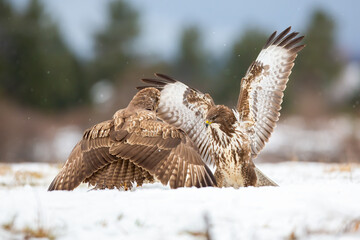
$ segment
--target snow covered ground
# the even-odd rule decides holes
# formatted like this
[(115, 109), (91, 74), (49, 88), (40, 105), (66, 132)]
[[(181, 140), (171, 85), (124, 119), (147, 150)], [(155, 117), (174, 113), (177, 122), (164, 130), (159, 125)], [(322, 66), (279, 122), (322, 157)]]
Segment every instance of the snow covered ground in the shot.
[(46, 192), (47, 187), (58, 171), (58, 166), (45, 164), (0, 164), (0, 239), (26, 239), (39, 237), (54, 239), (211, 239), (360, 239), (360, 165), (346, 165), (315, 163), (287, 162), (274, 164), (259, 164), (259, 168), (278, 183), (281, 187), (247, 188), (239, 189), (225, 188), (183, 189), (171, 190), (158, 184), (149, 185), (126, 192), (115, 190), (91, 191), (84, 185), (72, 192)]

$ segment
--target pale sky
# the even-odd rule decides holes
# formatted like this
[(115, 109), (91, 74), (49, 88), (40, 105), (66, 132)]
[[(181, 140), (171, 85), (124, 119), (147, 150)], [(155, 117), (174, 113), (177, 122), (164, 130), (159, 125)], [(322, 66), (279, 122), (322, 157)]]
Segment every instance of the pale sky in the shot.
[[(306, 0), (300, 1), (278, 0), (245, 1), (231, 0), (222, 1), (218, 0), (181, 0), (176, 1), (162, 0), (127, 0), (140, 12), (141, 36), (136, 45), (137, 51), (146, 54), (157, 54), (166, 58), (172, 55), (175, 51), (179, 34), (184, 26), (191, 24), (199, 25), (203, 29), (204, 39), (204, 45), (214, 52), (219, 53), (229, 50), (235, 37), (239, 36), (247, 27), (258, 27), (270, 34), (276, 30), (280, 31), (291, 25), (295, 31), (303, 31), (308, 24), (311, 13), (317, 8), (325, 9), (332, 15), (337, 25), (337, 42), (340, 49), (346, 54), (353, 57), (360, 55), (360, 1), (352, 0), (337, 1), (325, 0)], [(106, 8), (110, 0), (43, 0), (47, 11), (58, 22), (66, 40), (72, 48), (81, 56), (91, 56), (92, 48), (92, 34), (103, 26), (106, 20)], [(17, 7), (23, 5), (29, 0), (14, 0)]]

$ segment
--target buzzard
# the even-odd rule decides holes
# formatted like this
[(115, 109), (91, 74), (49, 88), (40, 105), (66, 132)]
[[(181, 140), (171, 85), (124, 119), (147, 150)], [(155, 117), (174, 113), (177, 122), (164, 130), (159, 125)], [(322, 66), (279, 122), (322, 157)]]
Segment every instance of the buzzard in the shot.
[(137, 93), (127, 107), (116, 112), (111, 120), (100, 123), (85, 131), (82, 139), (74, 148), (62, 169), (49, 186), (48, 190), (72, 190), (83, 182), (88, 183), (98, 189), (111, 188), (130, 188), (135, 181), (138, 186), (146, 182), (160, 181), (164, 185), (169, 184), (171, 188), (186, 187), (197, 187), (216, 186), (216, 181), (210, 169), (206, 166), (189, 136), (182, 130), (164, 122), (155, 115), (159, 103), (160, 91), (154, 88), (146, 88)]
[(241, 82), (240, 90), (236, 110), (223, 105), (215, 105), (209, 94), (204, 94), (199, 91), (163, 74), (154, 74), (159, 78), (153, 79), (141, 79), (146, 85), (137, 88), (153, 87), (161, 91), (160, 101), (157, 111), (157, 116), (172, 126), (182, 129), (195, 144), (203, 160), (216, 166), (215, 176), (218, 187), (269, 186), (277, 186), (274, 182), (267, 177), (254, 165), (253, 160), (261, 151), (273, 132), (280, 115), (281, 104), (286, 86), (298, 52), (306, 46), (299, 44), (304, 37), (297, 37), (297, 32), (289, 33), (291, 28), (289, 27), (278, 35), (275, 31), (268, 40), (255, 61), (251, 64)]

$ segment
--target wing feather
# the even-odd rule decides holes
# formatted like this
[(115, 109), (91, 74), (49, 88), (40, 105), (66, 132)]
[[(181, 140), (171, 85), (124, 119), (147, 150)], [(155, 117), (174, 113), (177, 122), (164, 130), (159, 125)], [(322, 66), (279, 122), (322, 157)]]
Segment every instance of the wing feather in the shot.
[(83, 182), (88, 183), (93, 186), (97, 189), (111, 189), (116, 188), (120, 189), (122, 187), (127, 186), (131, 186), (135, 181), (140, 187), (143, 183), (154, 182), (153, 176), (147, 171), (139, 167), (127, 160), (120, 159), (107, 165), (92, 175)]
[(105, 166), (117, 160), (117, 158), (108, 153), (111, 142), (109, 135), (109, 131), (113, 126), (113, 122), (110, 120), (98, 124), (84, 132), (83, 138), (74, 148), (60, 172), (53, 180), (48, 189), (49, 191), (54, 190), (72, 190), (82, 183), (87, 178)]
[[(158, 180), (164, 184), (170, 184), (171, 189), (186, 186), (216, 186), (216, 181), (210, 170), (203, 161), (196, 147), (184, 131), (176, 127), (172, 126), (157, 118), (155, 112), (143, 109), (130, 103), (128, 107), (115, 113), (113, 119), (100, 123), (85, 131), (83, 138), (75, 147), (60, 172), (51, 183), (48, 190), (73, 190), (82, 182), (87, 182), (97, 188), (111, 188), (129, 185), (134, 181), (138, 182)], [(187, 177), (193, 178), (189, 173), (196, 173), (198, 170), (202, 175), (194, 181), (187, 181)], [(169, 79), (163, 80), (168, 83)], [(142, 100), (137, 97), (136, 101)]]
[(297, 38), (298, 32), (289, 33), (291, 28), (289, 27), (278, 35), (274, 32), (270, 37), (255, 61), (250, 66), (245, 76), (241, 82), (240, 92), (237, 107), (240, 114), (240, 120), (249, 122), (249, 131), (251, 142), (252, 156), (256, 157), (265, 145), (274, 129), (279, 118), (283, 94), (298, 52), (306, 46), (304, 45), (297, 45), (302, 41), (303, 36)]
[(165, 121), (169, 124), (182, 129), (191, 139), (200, 151), (203, 161), (207, 163), (213, 164), (210, 142), (211, 136), (209, 136), (206, 130), (205, 119), (208, 111), (214, 104), (213, 99), (208, 94), (204, 94), (199, 91), (184, 84), (166, 75), (157, 73), (156, 75), (159, 79), (142, 79), (142, 81), (150, 85), (145, 87), (155, 87), (161, 91), (160, 101), (157, 113), (157, 116)]
[[(122, 141), (114, 143), (110, 149), (110, 153), (122, 159), (126, 159), (138, 166), (146, 170), (163, 184), (170, 184), (170, 188), (175, 188), (187, 186), (216, 186), (216, 181), (210, 170), (203, 161), (192, 141), (182, 130), (159, 121), (147, 120), (141, 122), (143, 127), (153, 125), (151, 128), (129, 130), (128, 136), (126, 142)], [(191, 172), (200, 172), (201, 176), (196, 179), (188, 183), (187, 178), (189, 172), (191, 177)], [(145, 132), (147, 136), (144, 136)]]

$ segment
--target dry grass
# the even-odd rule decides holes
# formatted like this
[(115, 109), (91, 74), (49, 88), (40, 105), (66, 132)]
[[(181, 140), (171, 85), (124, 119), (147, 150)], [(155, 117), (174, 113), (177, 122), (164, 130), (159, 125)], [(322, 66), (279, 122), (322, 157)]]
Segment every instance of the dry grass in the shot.
[(51, 240), (55, 240), (56, 238), (55, 234), (51, 231), (49, 229), (41, 228), (43, 227), (34, 228), (26, 227), (20, 231), (24, 235), (24, 239), (41, 238), (45, 238)]
[(12, 231), (14, 229), (14, 225), (16, 218), (16, 216), (13, 216), (12, 219), (11, 219), (7, 222), (3, 224), (2, 223), (2, 228), (7, 231)]
[(329, 173), (336, 172), (344, 172), (351, 173), (353, 169), (358, 167), (358, 165), (354, 164), (346, 163), (348, 164), (338, 164), (333, 166), (326, 169), (325, 168), (325, 172)]
[(180, 234), (185, 234), (193, 236), (194, 238), (198, 238), (207, 240), (211, 240), (213, 239), (210, 233), (211, 226), (208, 214), (204, 214), (203, 221), (204, 219), (205, 227), (204, 231), (185, 231)]
[(297, 239), (296, 235), (294, 231), (293, 230), (289, 236), (288, 235), (288, 240), (297, 240)]
[(22, 181), (28, 179), (40, 179), (44, 177), (44, 175), (43, 174), (39, 172), (29, 171), (18, 171), (16, 172), (15, 173), (15, 178), (16, 180), (21, 182)]
[(57, 163), (50, 163), (49, 166), (53, 167), (59, 170), (64, 166), (64, 162), (60, 161)]
[(184, 233), (192, 236), (196, 238), (207, 239), (209, 239), (207, 233), (205, 232), (189, 231), (185, 231)]
[(29, 185), (33, 186), (37, 185), (36, 182), (36, 180), (42, 179), (44, 177), (43, 173), (32, 171), (16, 171), (14, 175), (15, 183), (16, 185), (21, 186), (29, 184)]
[(359, 233), (360, 231), (360, 219), (358, 218), (356, 219), (354, 219), (347, 221), (341, 226), (340, 225), (338, 229), (327, 230), (323, 229), (307, 229), (306, 233), (307, 233), (308, 236), (313, 235), (330, 235), (334, 236), (340, 233), (345, 234), (350, 234)]
[(104, 227), (104, 228), (108, 226), (108, 222), (106, 220), (102, 220), (96, 223), (102, 227)]
[(356, 220), (353, 224), (353, 226), (352, 230), (355, 232), (356, 232), (360, 231), (360, 220)]
[(119, 214), (117, 217), (117, 221), (121, 221), (124, 217), (124, 215), (123, 214)]
[(344, 231), (345, 232), (351, 233), (360, 232), (360, 219), (355, 219), (351, 221), (350, 221), (345, 228)]
[(12, 172), (12, 170), (10, 166), (11, 165), (4, 164), (0, 164), (0, 176), (8, 174)]
[(2, 228), (6, 231), (11, 233), (14, 235), (20, 235), (24, 237), (22, 238), (26, 240), (28, 239), (39, 238), (53, 240), (57, 239), (53, 231), (49, 229), (47, 229), (39, 225), (39, 223), (37, 227), (32, 228), (28, 226), (19, 229), (15, 227), (15, 224), (16, 216), (12, 218), (7, 222), (3, 224), (2, 223)]
[(44, 173), (37, 171), (22, 170), (14, 171), (14, 170), (11, 166), (11, 165), (4, 164), (0, 164), (0, 176), (5, 176), (7, 180), (8, 181), (2, 181), (0, 182), (0, 186), (5, 187), (11, 187), (22, 186), (26, 185), (35, 186), (39, 185), (39, 182), (46, 177)]

